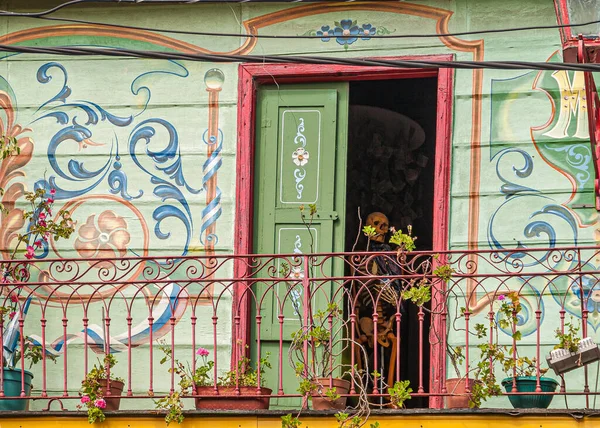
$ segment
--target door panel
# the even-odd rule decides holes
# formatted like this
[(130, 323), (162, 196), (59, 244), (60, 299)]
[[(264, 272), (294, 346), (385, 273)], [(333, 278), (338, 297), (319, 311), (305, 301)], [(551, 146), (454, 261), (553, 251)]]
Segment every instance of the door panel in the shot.
[[(348, 101), (348, 83), (328, 84), (287, 86), (261, 89), (258, 96), (255, 179), (254, 247), (257, 254), (281, 253), (290, 254), (344, 251), (344, 228), (346, 144)], [(279, 314), (283, 315), (283, 338), (285, 343), (282, 357), (284, 388), (285, 393), (295, 393), (298, 385), (293, 370), (287, 362), (287, 345), (292, 333), (300, 328), (300, 318), (303, 312), (303, 289), (301, 284), (280, 283), (272, 290), (266, 285), (256, 285), (257, 296), (267, 295), (261, 306), (261, 353), (270, 352), (274, 363), (280, 353), (279, 348), (280, 331)], [(327, 284), (314, 295), (311, 304), (317, 309), (324, 309), (331, 298), (332, 284)], [(304, 205), (307, 214), (309, 204), (317, 204), (317, 213), (309, 229), (301, 220), (300, 206)], [(268, 385), (276, 393), (279, 385), (277, 363), (267, 372)], [(298, 405), (299, 399), (272, 399), (271, 408), (292, 407)], [(342, 265), (328, 263), (323, 268), (326, 275), (341, 274)], [(252, 344), (256, 344), (256, 332), (254, 327)], [(278, 273), (283, 266), (276, 265)]]

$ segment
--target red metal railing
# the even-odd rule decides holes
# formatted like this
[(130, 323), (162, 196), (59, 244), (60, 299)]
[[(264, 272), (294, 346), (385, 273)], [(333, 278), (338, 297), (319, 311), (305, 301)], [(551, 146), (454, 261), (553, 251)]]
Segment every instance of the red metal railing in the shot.
[[(79, 398), (80, 383), (98, 356), (113, 352), (119, 362), (112, 371), (125, 379), (124, 398), (158, 398), (176, 389), (179, 379), (172, 370), (174, 363), (160, 364), (159, 341), (194, 372), (200, 363), (196, 352), (199, 347), (208, 348), (213, 364), (211, 383), (216, 394), (221, 389), (216, 380), (247, 355), (253, 366), (270, 351), (272, 368), (256, 375), (273, 388), (271, 403), (280, 407), (302, 405), (290, 360), (308, 363), (301, 375), (320, 368), (331, 377), (345, 372), (361, 382), (353, 382), (348, 395), (367, 394), (372, 405), (387, 405), (388, 387), (398, 380), (410, 379), (414, 399), (421, 398), (420, 406), (444, 408), (444, 397), (457, 394), (446, 386), (446, 378), (459, 377), (468, 391), (482, 361), (480, 345), (506, 344), (509, 359), (536, 358), (531, 368), (538, 392), (547, 354), (557, 342), (555, 330), (580, 324), (579, 337), (594, 336), (600, 321), (600, 272), (596, 266), (600, 259), (600, 249), (590, 247), (503, 251), (382, 253), (358, 253), (180, 257), (142, 257), (115, 259), (73, 259), (2, 262), (4, 280), (0, 305), (16, 308), (13, 315), (9, 309), (0, 325), (0, 346), (8, 357), (14, 346), (21, 356), (14, 364), (17, 369), (28, 370), (28, 362), (24, 357), (28, 338), (43, 348), (42, 360), (33, 367), (35, 389), (26, 394), (25, 375), (21, 372), (20, 396), (62, 401), (71, 408)], [(598, 365), (593, 364), (559, 377), (560, 389), (555, 394), (568, 397), (570, 407), (595, 407)], [(293, 333), (315, 327), (315, 317), (336, 341), (322, 342), (306, 336), (302, 347), (289, 352)], [(431, 301), (420, 306), (408, 298), (406, 291), (425, 285), (431, 286)], [(517, 374), (518, 365), (504, 375), (497, 359), (482, 360), (499, 379)], [(489, 406), (510, 407), (508, 400), (502, 397), (489, 400)], [(453, 270), (447, 281), (437, 268), (446, 264)], [(152, 407), (151, 402), (130, 401), (129, 407)], [(0, 400), (6, 399), (6, 381), (0, 381)], [(518, 301), (519, 307), (507, 313), (505, 304)], [(458, 352), (465, 357), (452, 362), (447, 357)], [(235, 395), (242, 385), (238, 373), (235, 377)], [(194, 387), (189, 397), (203, 395)], [(277, 400), (298, 397), (297, 403)], [(553, 406), (564, 406), (563, 400), (554, 400)], [(507, 316), (517, 324), (501, 322)], [(0, 368), (2, 379), (7, 366)], [(332, 312), (332, 302), (340, 311)], [(49, 358), (56, 356), (56, 366)]]

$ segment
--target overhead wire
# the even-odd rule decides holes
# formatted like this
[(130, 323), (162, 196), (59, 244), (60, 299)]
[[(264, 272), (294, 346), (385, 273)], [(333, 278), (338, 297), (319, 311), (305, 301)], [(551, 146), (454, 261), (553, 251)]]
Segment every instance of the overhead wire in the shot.
[[(230, 37), (241, 38), (239, 37), (262, 39), (322, 39), (324, 36), (316, 35), (288, 35), (250, 34), (211, 32), (202, 32), (198, 31), (166, 29), (106, 23), (88, 20), (55, 17), (39, 16), (22, 16), (26, 18), (32, 18), (51, 21), (56, 21), (91, 25), (108, 26), (117, 28), (156, 32), (170, 34), (179, 34), (218, 37)], [(461, 37), (473, 35), (492, 34), (550, 29), (557, 29), (569, 27), (578, 27), (599, 24), (600, 20), (597, 20), (579, 24), (535, 26), (469, 31), (446, 33), (412, 34), (367, 35), (372, 39), (407, 39), (453, 37)], [(335, 35), (330, 33), (329, 38), (335, 38)], [(4, 12), (0, 12), (0, 16), (4, 16)]]
[(99, 56), (193, 61), (219, 63), (279, 63), (366, 66), (380, 66), (396, 68), (413, 69), (417, 68), (434, 69), (446, 68), (453, 69), (534, 70), (542, 70), (556, 71), (560, 70), (600, 72), (600, 64), (531, 62), (525, 61), (443, 61), (421, 60), (395, 60), (371, 58), (342, 58), (307, 55), (302, 56), (288, 55), (242, 55), (207, 53), (164, 52), (119, 48), (81, 47), (56, 47), (22, 46), (0, 44), (0, 52), (15, 53), (46, 54), (68, 56)]
[[(108, 26), (118, 28), (164, 33), (219, 37), (238, 37), (273, 39), (320, 39), (324, 36), (316, 35), (283, 35), (226, 33), (218, 32), (210, 32), (157, 28), (100, 22), (80, 19), (47, 16), (67, 7), (80, 4), (99, 3), (134, 4), (143, 4), (176, 3), (180, 4), (235, 3), (257, 2), (260, 0), (223, 0), (215, 2), (214, 0), (104, 0), (71, 0), (50, 9), (39, 12), (22, 12), (0, 11), (0, 16), (9, 17), (32, 18), (53, 21), (58, 21), (91, 25)], [(433, 38), (465, 36), (551, 29), (576, 28), (599, 24), (600, 20), (594, 20), (590, 22), (549, 25), (515, 27), (446, 33), (368, 35), (369, 38), (377, 39)], [(297, 0), (293, 2), (315, 2), (319, 0)], [(397, 3), (401, 0), (377, 0), (380, 1)], [(336, 0), (336, 2), (354, 2), (354, 0)]]

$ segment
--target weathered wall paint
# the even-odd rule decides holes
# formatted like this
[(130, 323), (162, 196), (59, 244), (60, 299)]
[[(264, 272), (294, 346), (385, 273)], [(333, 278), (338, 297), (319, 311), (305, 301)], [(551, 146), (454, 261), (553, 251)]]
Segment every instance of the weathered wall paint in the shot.
[[(70, 208), (79, 225), (73, 238), (51, 247), (47, 257), (97, 256), (99, 248), (112, 255), (198, 254), (232, 251), (235, 197), (235, 154), (238, 143), (236, 128), (237, 104), (237, 65), (130, 59), (49, 57), (44, 55), (7, 55), (0, 61), (0, 89), (5, 95), (4, 131), (17, 134), (31, 151), (20, 171), (23, 175), (0, 184), (5, 187), (24, 185), (28, 189), (45, 180), (57, 188), (57, 205)], [(271, 4), (197, 5), (100, 5), (62, 10), (60, 16), (160, 28), (184, 28), (212, 32), (240, 32), (239, 38), (174, 35), (20, 19), (0, 18), (5, 33), (0, 42), (27, 45), (89, 45), (190, 52), (214, 52), (268, 54), (324, 53), (344, 57), (452, 54), (458, 59), (560, 61), (558, 31), (546, 30), (443, 39), (372, 39), (369, 35), (450, 32), (555, 23), (553, 6), (550, 0), (493, 2), (465, 0), (441, 0), (415, 3), (360, 2), (350, 4), (284, 5)], [(450, 248), (514, 248), (515, 244), (552, 246), (596, 243), (597, 212), (579, 205), (591, 203), (593, 173), (587, 141), (578, 74), (512, 71), (455, 71), (450, 240)], [(231, 310), (220, 305), (219, 344), (223, 358), (229, 354)], [(249, 32), (264, 34), (316, 34), (323, 39), (288, 41), (242, 37)], [(209, 342), (211, 324), (200, 324), (196, 344)], [(178, 341), (190, 343), (189, 322), (178, 323)], [(139, 360), (143, 362), (147, 336), (140, 316)], [(595, 306), (589, 320), (594, 334), (600, 322), (600, 314)], [(0, 233), (0, 250), (9, 246), (6, 222)], [(552, 332), (556, 318), (544, 317), (544, 332)], [(50, 323), (51, 338), (60, 338), (60, 325)], [(6, 10), (22, 7), (17, 0), (1, 4)], [(80, 340), (75, 336), (69, 349), (81, 353)], [(552, 313), (557, 304), (545, 298), (545, 311)], [(348, 40), (336, 37), (345, 30), (357, 36)], [(165, 325), (156, 326), (155, 338), (167, 333)], [(76, 391), (80, 377), (73, 375), (69, 387)], [(77, 335), (80, 326), (72, 322), (68, 331)], [(133, 372), (143, 377), (144, 363)], [(69, 315), (75, 321), (79, 311), (75, 307)], [(553, 337), (544, 338), (550, 347)], [(43, 8), (46, 2), (30, 7)], [(100, 324), (100, 314), (92, 323)], [(506, 17), (500, 26), (498, 16)]]

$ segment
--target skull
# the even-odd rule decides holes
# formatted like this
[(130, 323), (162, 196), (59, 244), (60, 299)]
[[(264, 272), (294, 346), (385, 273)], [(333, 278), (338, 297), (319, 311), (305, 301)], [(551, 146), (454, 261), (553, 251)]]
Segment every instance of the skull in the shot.
[(380, 242), (384, 242), (385, 236), (388, 232), (389, 226), (389, 222), (387, 217), (382, 213), (378, 212), (374, 212), (369, 214), (366, 221), (366, 225), (374, 227), (376, 231), (376, 235), (370, 239), (374, 241)]

